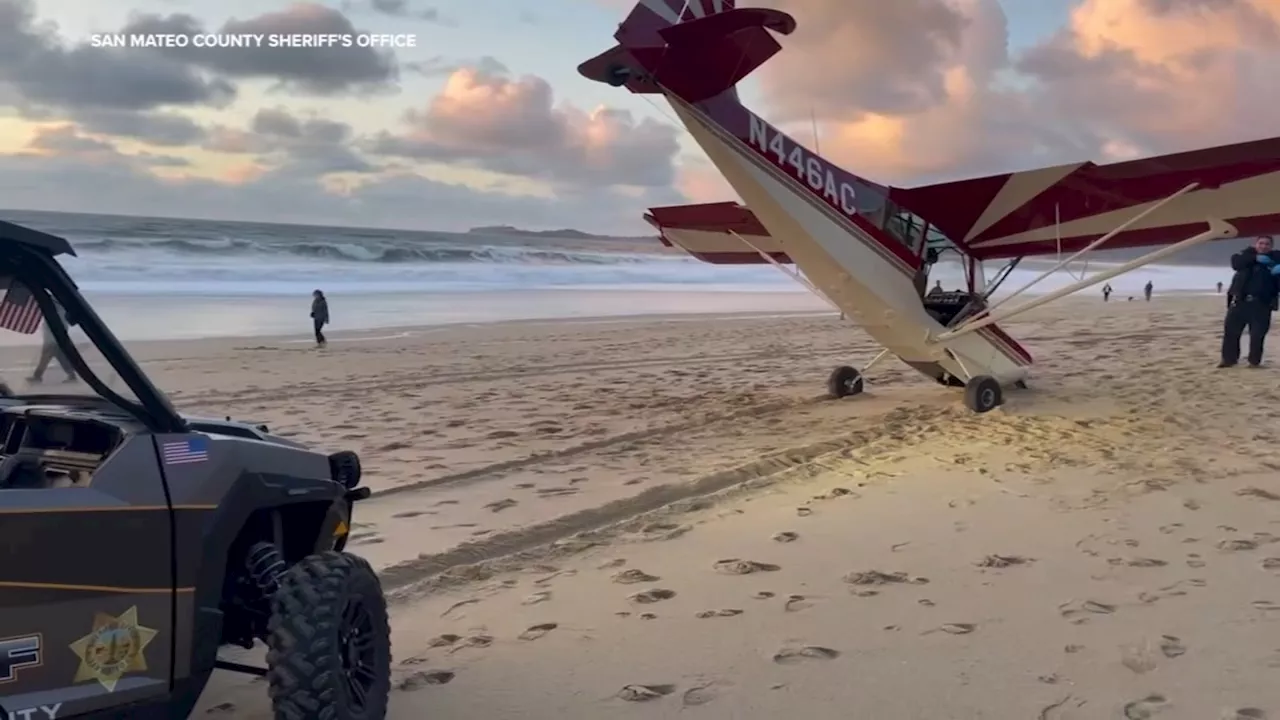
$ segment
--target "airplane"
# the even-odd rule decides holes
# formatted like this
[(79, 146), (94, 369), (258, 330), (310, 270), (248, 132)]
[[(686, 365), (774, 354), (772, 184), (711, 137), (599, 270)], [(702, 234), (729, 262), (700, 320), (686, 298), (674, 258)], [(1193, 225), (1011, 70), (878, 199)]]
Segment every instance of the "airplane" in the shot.
[[(581, 76), (638, 94), (661, 96), (743, 201), (651, 208), (645, 218), (659, 230), (662, 241), (711, 264), (766, 263), (777, 266), (821, 296), (878, 342), (884, 350), (859, 369), (844, 364), (831, 372), (826, 390), (836, 398), (862, 394), (866, 372), (890, 355), (945, 386), (963, 387), (966, 407), (983, 414), (1003, 404), (1006, 387), (1025, 389), (1033, 357), (998, 323), (1203, 242), (1280, 232), (1280, 138), (1107, 164), (1080, 162), (908, 188), (880, 184), (846, 171), (784, 133), (741, 104), (735, 86), (783, 48), (775, 37), (793, 33), (797, 21), (784, 11), (735, 7), (733, 0), (640, 0), (617, 29), (615, 46), (577, 67)], [(1007, 304), (1045, 278), (1103, 245), (1112, 248), (1159, 247), (1147, 254), (1013, 306)], [(992, 302), (992, 295), (1024, 257), (1072, 254), (1016, 292)], [(963, 264), (967, 287), (957, 292), (925, 293), (930, 268), (950, 252)], [(1004, 260), (1004, 265), (988, 282), (983, 263)]]

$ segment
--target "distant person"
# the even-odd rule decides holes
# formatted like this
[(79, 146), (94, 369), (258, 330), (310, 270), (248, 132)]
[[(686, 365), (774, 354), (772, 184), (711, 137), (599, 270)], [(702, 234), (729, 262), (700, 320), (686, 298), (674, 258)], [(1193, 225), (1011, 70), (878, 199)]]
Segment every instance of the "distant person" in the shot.
[(930, 291), (929, 290), (929, 295), (939, 295), (945, 293), (940, 280), (938, 280)]
[(1223, 290), (1223, 284), (1220, 280), (1216, 285), (1217, 289), (1217, 294), (1221, 294)]
[[(67, 356), (60, 347), (51, 330), (49, 322), (46, 320), (43, 325), (43, 341), (40, 357), (28, 381), (34, 383), (42, 383), (44, 374), (52, 360), (56, 360), (66, 376), (64, 382), (71, 383), (77, 380), (75, 371)], [(64, 311), (59, 306), (55, 305), (56, 313), (64, 328), (68, 328)]]
[(1103, 297), (1105, 302), (1109, 301), (1109, 298), (1113, 291), (1112, 287), (1107, 283), (1102, 289)]
[(1224, 322), (1220, 368), (1232, 367), (1237, 364), (1240, 353), (1240, 341), (1246, 327), (1250, 336), (1248, 363), (1251, 368), (1259, 367), (1262, 361), (1265, 339), (1271, 324), (1271, 315), (1277, 308), (1277, 300), (1280, 296), (1280, 254), (1274, 250), (1272, 238), (1263, 236), (1255, 239), (1253, 245), (1232, 256), (1231, 267), (1235, 271), (1227, 293), (1227, 310)]
[(1153, 292), (1153, 284), (1150, 280), (1144, 287), (1144, 296), (1146, 301), (1150, 302)]
[(324, 326), (330, 322), (330, 316), (326, 298), (321, 290), (318, 289), (313, 292), (313, 298), (310, 316), (313, 320), (313, 327), (315, 339), (318, 347), (325, 347), (328, 343), (322, 331)]

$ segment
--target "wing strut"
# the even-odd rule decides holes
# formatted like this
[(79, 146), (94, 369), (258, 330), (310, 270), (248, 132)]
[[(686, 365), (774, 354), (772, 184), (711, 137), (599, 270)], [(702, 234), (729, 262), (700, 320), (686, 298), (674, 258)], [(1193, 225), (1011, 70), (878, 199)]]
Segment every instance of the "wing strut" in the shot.
[(1167, 197), (1157, 202), (1118, 226), (1110, 232), (1094, 241), (1087, 246), (1038, 276), (1016, 291), (990, 306), (987, 311), (988, 314), (1015, 297), (1036, 285), (1055, 272), (1068, 265), (1089, 252), (1097, 248), (1139, 221), (1155, 212), (1167, 204), (1198, 187), (1199, 183), (1193, 182)]
[(1086, 279), (1021, 304), (997, 316), (988, 312), (953, 330), (939, 334), (934, 339), (935, 343), (942, 343), (976, 331), (988, 326), (1014, 317), (1058, 299), (1157, 261), (1193, 246), (1212, 240), (1234, 237), (1239, 233), (1235, 227), (1218, 218), (1208, 218), (1209, 227), (1207, 231), (1151, 252), (1127, 263), (1099, 273)]
[(806, 278), (797, 272), (793, 272), (777, 261), (768, 253), (762, 250), (733, 230), (728, 228), (727, 232), (751, 249), (776, 268), (802, 285), (843, 315), (843, 311), (829, 298)]

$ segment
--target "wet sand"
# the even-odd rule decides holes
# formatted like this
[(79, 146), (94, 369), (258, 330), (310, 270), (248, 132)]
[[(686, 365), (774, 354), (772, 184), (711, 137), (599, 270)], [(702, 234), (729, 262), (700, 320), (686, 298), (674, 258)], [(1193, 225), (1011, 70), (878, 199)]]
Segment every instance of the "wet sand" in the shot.
[[(398, 337), (333, 343), (325, 352), (281, 340), (157, 343), (141, 350), (148, 369), (185, 410), (253, 419), (325, 448), (360, 450), (375, 497), (358, 509), (352, 549), (375, 562), (392, 599), (396, 666), (391, 718), (661, 718), (696, 712), (706, 717), (1079, 718), (1259, 718), (1280, 713), (1280, 447), (1273, 437), (1280, 391), (1274, 370), (1216, 370), (1221, 298), (1158, 298), (1150, 304), (1077, 299), (1046, 308), (1006, 326), (1039, 360), (1028, 390), (1009, 393), (1006, 407), (981, 417), (962, 409), (958, 392), (938, 387), (894, 361), (872, 371), (866, 396), (835, 402), (821, 397), (832, 366), (869, 360), (877, 348), (833, 316), (526, 323), (415, 331)], [(270, 718), (264, 684), (219, 674), (200, 707), (240, 718)]]

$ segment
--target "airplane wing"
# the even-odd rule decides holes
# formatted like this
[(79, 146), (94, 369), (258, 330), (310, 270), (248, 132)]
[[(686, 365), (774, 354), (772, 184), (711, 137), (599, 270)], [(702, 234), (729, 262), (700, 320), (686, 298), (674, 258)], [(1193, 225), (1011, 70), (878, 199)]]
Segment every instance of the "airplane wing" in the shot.
[(1206, 217), (1216, 217), (1237, 226), (1241, 236), (1280, 233), (1280, 137), (1103, 165), (1086, 162), (911, 188), (890, 188), (890, 199), (931, 223), (974, 257), (983, 260), (1077, 252), (1154, 204), (1194, 182), (1200, 185), (1105, 242), (1100, 249), (1132, 248), (1170, 244), (1203, 231)]
[(658, 207), (651, 208), (644, 218), (659, 231), (662, 242), (669, 247), (678, 247), (698, 259), (712, 264), (766, 264), (770, 262), (761, 253), (767, 254), (775, 262), (788, 264), (792, 262), (750, 210), (735, 202)]

